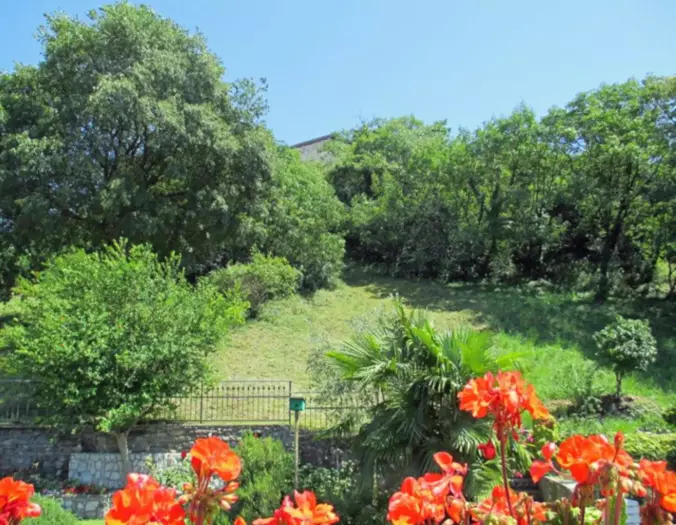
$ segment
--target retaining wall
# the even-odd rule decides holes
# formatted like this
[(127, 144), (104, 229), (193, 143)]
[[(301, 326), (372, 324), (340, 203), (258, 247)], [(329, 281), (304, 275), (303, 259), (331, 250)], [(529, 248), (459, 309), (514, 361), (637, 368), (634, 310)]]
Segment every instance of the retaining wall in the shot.
[[(112, 436), (87, 431), (77, 436), (60, 436), (45, 428), (26, 426), (2, 426), (0, 430), (0, 475), (10, 475), (18, 471), (31, 469), (51, 477), (79, 479), (68, 472), (72, 455), (94, 452), (115, 454), (118, 450), (115, 440)], [(145, 458), (149, 454), (179, 453), (190, 449), (195, 439), (214, 435), (222, 438), (232, 446), (236, 445), (246, 431), (258, 432), (263, 437), (272, 437), (281, 441), (289, 451), (293, 449), (293, 429), (287, 425), (217, 426), (194, 426), (175, 424), (157, 424), (137, 427), (131, 431), (128, 440), (131, 456)], [(312, 431), (302, 431), (300, 440), (301, 462), (324, 466), (335, 466), (340, 463), (344, 448), (343, 444), (332, 440), (317, 439)], [(80, 474), (81, 470), (74, 472)]]

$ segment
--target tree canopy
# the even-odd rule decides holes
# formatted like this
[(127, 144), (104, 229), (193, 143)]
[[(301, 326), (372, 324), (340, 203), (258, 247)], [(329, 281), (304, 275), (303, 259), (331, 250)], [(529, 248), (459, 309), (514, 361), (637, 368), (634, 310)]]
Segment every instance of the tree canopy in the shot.
[(208, 358), (229, 327), (243, 320), (246, 304), (235, 297), (228, 300), (206, 281), (193, 288), (186, 280), (175, 255), (162, 262), (148, 245), (129, 246), (126, 240), (89, 254), (79, 248), (56, 258), (32, 280), (20, 279), (17, 291), (23, 298), (21, 320), (3, 328), (3, 335), (12, 351), (7, 358), (7, 369), (32, 381), (35, 399), (44, 414), (45, 422), (69, 430), (91, 426), (99, 430), (112, 433), (122, 440), (120, 449), (126, 455), (126, 434), (139, 420), (168, 405), (171, 399), (183, 395), (208, 378), (209, 366)]
[(607, 296), (614, 282), (635, 288), (654, 282), (659, 263), (666, 263), (673, 276), (674, 196), (676, 189), (675, 127), (676, 119), (676, 79), (649, 77), (642, 82), (632, 80), (580, 94), (564, 108), (553, 108), (540, 120), (527, 106), (520, 106), (506, 117), (494, 118), (473, 132), (461, 129), (454, 137), (443, 121), (429, 125), (412, 118), (373, 121), (341, 136), (331, 148), (334, 157), (329, 175), (338, 196), (349, 208), (347, 243), (350, 256), (369, 263), (382, 263), (395, 274), (457, 280), (549, 279), (570, 285), (593, 282), (600, 300)]
[[(280, 184), (273, 182), (273, 166), (279, 151), (270, 132), (261, 121), (265, 108), (263, 89), (249, 79), (229, 84), (222, 80), (225, 71), (219, 59), (209, 51), (202, 34), (191, 34), (146, 7), (121, 2), (90, 12), (88, 22), (62, 15), (49, 16), (39, 35), (45, 58), (36, 66), (22, 66), (0, 76), (0, 252), (3, 259), (3, 277), (8, 286), (22, 269), (32, 268), (66, 245), (98, 248), (123, 235), (134, 243), (149, 242), (158, 254), (180, 253), (188, 273), (201, 273), (232, 260), (247, 259), (254, 244), (267, 242), (265, 232), (251, 230), (252, 223), (264, 223), (271, 192)], [(301, 253), (283, 253), (291, 259), (301, 260)], [(331, 200), (330, 187), (323, 198)]]

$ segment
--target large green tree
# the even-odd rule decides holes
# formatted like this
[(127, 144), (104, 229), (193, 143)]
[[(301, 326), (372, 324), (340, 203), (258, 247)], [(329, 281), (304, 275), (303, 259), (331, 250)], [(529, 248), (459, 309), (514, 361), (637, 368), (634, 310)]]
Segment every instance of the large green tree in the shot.
[(7, 260), (2, 273), (15, 273), (68, 244), (99, 246), (123, 235), (134, 242), (149, 242), (162, 255), (176, 249), (190, 272), (250, 253), (243, 221), (248, 215), (256, 213), (265, 195), (266, 182), (270, 179), (270, 134), (259, 122), (264, 106), (260, 93), (250, 81), (230, 85), (221, 80), (225, 70), (217, 57), (210, 53), (201, 34), (191, 34), (146, 7), (121, 2), (90, 12), (87, 22), (64, 15), (49, 16), (38, 36), (43, 47), (43, 60), (36, 66), (22, 66), (0, 76), (0, 251)]
[(178, 255), (161, 261), (148, 245), (131, 246), (121, 241), (92, 254), (78, 248), (57, 257), (31, 279), (20, 279), (15, 292), (22, 297), (21, 318), (2, 329), (2, 337), (12, 351), (5, 361), (9, 371), (32, 381), (33, 395), (44, 416), (44, 422), (68, 432), (88, 426), (115, 435), (121, 452), (123, 474), (129, 470), (127, 435), (136, 422), (157, 410), (170, 408), (172, 399), (186, 394), (205, 380), (210, 369), (208, 358), (229, 327), (242, 320), (246, 305), (234, 295), (227, 300), (209, 282), (200, 282), (196, 288), (187, 282), (180, 267)]
[(597, 90), (579, 94), (566, 108), (552, 110), (545, 120), (554, 134), (556, 147), (566, 156), (560, 167), (561, 172), (568, 173), (571, 181), (571, 199), (581, 218), (579, 225), (592, 240), (590, 244), (592, 260), (598, 265), (599, 279), (597, 299), (604, 300), (610, 291), (613, 262), (621, 258), (620, 250), (634, 253), (628, 271), (649, 275), (643, 280), (650, 280), (660, 250), (649, 253), (651, 246), (643, 240), (654, 237), (655, 215), (660, 208), (664, 196), (655, 191), (669, 179), (673, 185), (673, 167), (669, 161), (669, 142), (663, 133), (658, 133), (658, 123), (663, 116), (657, 96), (646, 89), (646, 85), (634, 80), (621, 84), (605, 85)]

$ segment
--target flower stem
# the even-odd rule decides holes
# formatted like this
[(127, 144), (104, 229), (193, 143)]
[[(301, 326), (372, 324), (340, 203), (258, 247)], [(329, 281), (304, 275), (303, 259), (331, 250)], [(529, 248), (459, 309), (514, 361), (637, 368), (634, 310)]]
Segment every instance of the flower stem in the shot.
[(507, 476), (506, 453), (506, 439), (502, 434), (500, 437), (500, 445), (501, 467), (504, 488), (505, 490), (505, 495), (510, 515), (510, 516), (516, 520), (516, 516), (514, 512), (511, 500), (510, 493), (510, 488)]
[(618, 493), (615, 499), (615, 514), (614, 525), (620, 525), (620, 521), (623, 504), (623, 495), (621, 491), (618, 486)]
[(585, 515), (586, 506), (585, 505), (581, 505), (580, 510), (580, 525), (584, 525)]

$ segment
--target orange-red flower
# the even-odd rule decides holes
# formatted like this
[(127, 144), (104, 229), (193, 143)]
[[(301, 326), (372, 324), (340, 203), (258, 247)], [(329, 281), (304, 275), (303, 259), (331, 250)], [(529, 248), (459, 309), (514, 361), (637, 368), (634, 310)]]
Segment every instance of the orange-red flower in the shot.
[[(238, 498), (235, 492), (239, 485), (235, 480), (241, 472), (241, 461), (235, 452), (231, 450), (228, 444), (218, 437), (196, 439), (194, 446), (190, 449), (191, 465), (197, 477), (197, 486), (195, 487), (188, 483), (184, 485), (181, 500), (182, 504), (189, 504), (189, 518), (196, 525), (203, 525), (212, 521), (219, 509), (229, 511)], [(210, 482), (214, 473), (226, 484), (220, 489), (215, 489), (210, 486)]]
[(507, 438), (504, 432), (521, 427), (521, 412), (528, 411), (534, 419), (545, 419), (549, 417), (549, 413), (537, 396), (533, 387), (526, 384), (519, 372), (508, 372), (504, 371), (496, 374), (488, 373), (481, 377), (470, 380), (458, 395), (460, 409), (468, 411), (476, 418), (482, 418), (492, 414), (495, 420), (495, 428), (501, 441)]
[(440, 523), (445, 519), (446, 513), (457, 523), (464, 514), (465, 502), (462, 490), (467, 467), (454, 461), (452, 456), (446, 452), (439, 452), (434, 455), (434, 460), (441, 469), (442, 473), (428, 473), (417, 479), (410, 477), (404, 480), (399, 491), (391, 496), (388, 507), (388, 518), (394, 525), (414, 525), (419, 523), (428, 522)]
[(676, 513), (676, 473), (666, 470), (666, 461), (660, 461), (656, 462), (645, 460), (641, 460), (639, 467), (639, 476), (642, 483), (653, 490), (652, 504), (661, 507), (665, 510), (672, 513)]
[[(472, 514), (475, 519), (483, 523), (490, 521), (486, 519), (490, 516), (497, 518), (497, 522), (501, 522), (501, 519), (506, 519), (508, 523), (513, 523), (507, 499), (507, 493), (504, 487), (500, 486), (496, 486), (493, 490), (491, 496), (481, 502), (472, 510)], [(510, 489), (509, 492), (509, 498), (512, 503), (514, 510), (516, 521), (518, 525), (530, 525), (534, 523), (541, 523), (547, 521), (546, 508), (540, 504), (533, 502), (529, 496), (523, 493), (518, 493)]]
[[(533, 461), (530, 471), (532, 479), (537, 482), (550, 471), (555, 470), (552, 458), (553, 456), (562, 469), (568, 470), (580, 487), (590, 487), (596, 484), (600, 485), (602, 495), (607, 496), (614, 494), (616, 490), (627, 492), (632, 485), (629, 470), (633, 463), (632, 458), (621, 448), (623, 441), (622, 433), (618, 433), (615, 440), (615, 444), (611, 444), (603, 435), (596, 435), (588, 437), (575, 435), (563, 441), (554, 456), (555, 447), (551, 444), (543, 446), (542, 453), (547, 461)], [(594, 494), (586, 489), (584, 495)]]
[(496, 449), (492, 441), (488, 441), (488, 442), (484, 444), (480, 444), (478, 447), (479, 452), (481, 453), (486, 460), (493, 460), (496, 456)]
[(165, 525), (183, 525), (185, 517), (185, 511), (177, 500), (175, 490), (161, 486), (156, 480), (148, 476), (140, 474), (129, 474), (126, 488), (115, 493), (112, 499), (112, 507), (105, 516), (106, 525), (143, 525), (150, 523)]
[(331, 525), (339, 521), (339, 517), (334, 511), (333, 506), (329, 504), (318, 504), (314, 493), (310, 491), (305, 491), (302, 493), (294, 492), (295, 506), (288, 495), (284, 500), (280, 508), (275, 512), (274, 517), (255, 520), (252, 525)]
[(39, 505), (29, 502), (34, 493), (34, 486), (21, 481), (16, 481), (10, 477), (6, 477), (0, 480), (0, 523), (4, 524), (15, 525), (25, 518), (39, 516), (41, 512)]
[(238, 477), (241, 471), (241, 461), (234, 451), (232, 451), (227, 443), (218, 437), (210, 437), (196, 440), (194, 445), (190, 451), (191, 459), (191, 464), (200, 481), (209, 480), (214, 473), (225, 482), (233, 481)]

